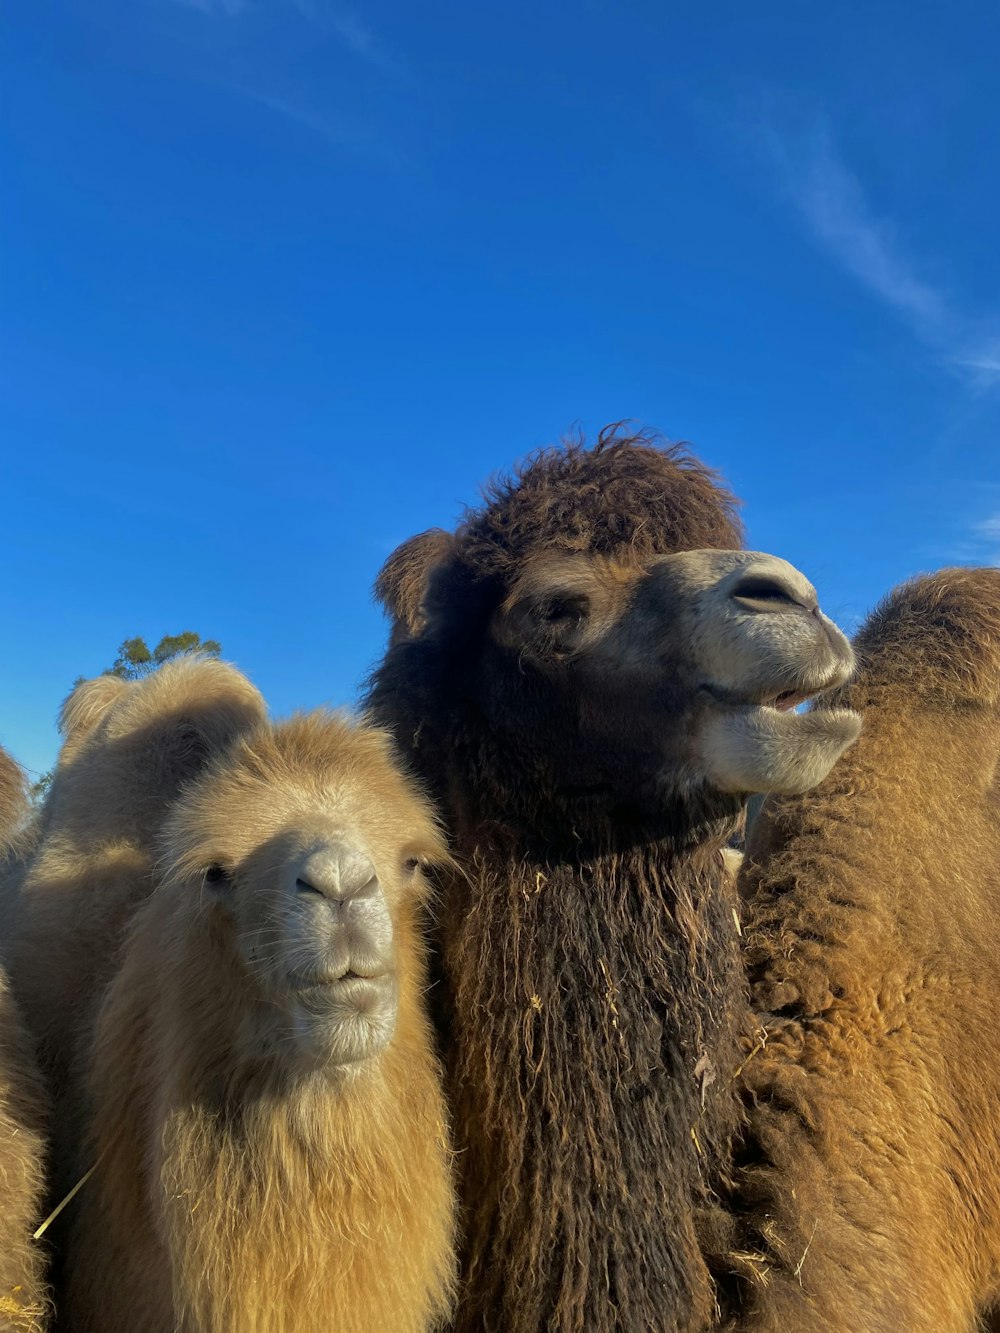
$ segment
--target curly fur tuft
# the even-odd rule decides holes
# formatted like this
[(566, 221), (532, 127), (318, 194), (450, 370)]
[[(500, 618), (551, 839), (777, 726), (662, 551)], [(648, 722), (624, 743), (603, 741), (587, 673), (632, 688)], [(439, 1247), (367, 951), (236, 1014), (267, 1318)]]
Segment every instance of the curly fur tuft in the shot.
[(708, 548), (733, 549), (742, 545), (743, 535), (735, 499), (722, 488), (718, 476), (680, 444), (664, 445), (653, 432), (644, 431), (629, 435), (621, 424), (604, 428), (592, 449), (579, 440), (537, 451), (509, 477), (498, 476), (486, 487), (483, 507), (469, 511), (455, 536), (463, 558), (482, 577), (517, 570), (529, 554), (541, 550), (611, 554), (628, 547), (640, 558), (677, 550)]

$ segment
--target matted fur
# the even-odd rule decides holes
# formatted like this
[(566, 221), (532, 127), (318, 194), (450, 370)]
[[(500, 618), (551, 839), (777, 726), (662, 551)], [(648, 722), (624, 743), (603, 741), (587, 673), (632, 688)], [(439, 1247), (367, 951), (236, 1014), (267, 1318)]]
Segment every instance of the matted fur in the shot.
[[(46, 1103), (32, 1048), (3, 968), (0, 966), (0, 1327), (26, 1333), (44, 1328), (47, 1309), (45, 1258), (42, 1247), (30, 1238), (42, 1219), (44, 1188), (43, 1172), (46, 1147)], [(21, 767), (0, 747), (0, 865), (5, 849), (9, 849), (28, 813), (27, 784)]]
[(737, 1228), (719, 1266), (745, 1273), (745, 1286), (732, 1293), (737, 1326), (760, 1333), (973, 1333), (986, 1306), (1000, 1294), (1000, 1039), (995, 1016), (1000, 960), (998, 842), (1000, 838), (1000, 570), (947, 570), (900, 587), (874, 612), (856, 639), (860, 672), (842, 696), (865, 717), (861, 739), (822, 786), (806, 796), (769, 800), (752, 830), (742, 880), (749, 901), (746, 933), (754, 1002), (763, 1017), (760, 1036), (740, 1078), (749, 1102), (749, 1128), (739, 1181)]
[[(234, 737), (257, 724), (264, 716), (263, 700), (244, 676), (226, 663), (193, 657), (169, 663), (143, 681), (104, 689), (108, 677), (100, 678), (103, 712), (88, 708), (82, 734), (72, 722), (66, 736), (73, 753), (61, 756), (47, 800), (23, 856), (8, 863), (0, 885), (0, 895), (17, 903), (15, 935), (5, 945), (14, 993), (37, 1046), (39, 1061), (53, 1098), (53, 1199), (58, 1201), (89, 1167), (73, 1117), (81, 1045), (92, 1028), (95, 1006), (112, 974), (114, 953), (134, 908), (152, 889), (152, 847), (167, 803)], [(78, 687), (64, 709), (64, 718), (73, 714), (73, 698), (91, 693), (89, 681)]]
[(738, 1111), (724, 1072), (734, 1068), (743, 1007), (733, 883), (719, 853), (738, 823), (740, 801), (701, 793), (655, 811), (593, 805), (555, 788), (551, 760), (576, 739), (579, 717), (570, 694), (537, 693), (515, 661), (491, 678), (497, 723), (486, 716), (472, 687), (486, 648), (489, 621), (527, 560), (542, 553), (585, 552), (628, 562), (699, 547), (734, 548), (742, 541), (733, 501), (709, 471), (684, 451), (611, 430), (589, 451), (578, 444), (539, 454), (510, 480), (496, 483), (450, 539), (414, 539), (386, 565), (377, 591), (395, 620), (390, 648), (374, 678), (370, 700), (440, 799), (464, 872), (440, 876), (442, 901), (435, 941), (441, 982), (436, 992), (447, 1060), (466, 1222), (463, 1282), (456, 1327), (464, 1333), (637, 1333), (705, 1328), (715, 1316), (713, 1286), (696, 1244), (697, 1211), (711, 1204), (713, 1173), (726, 1154)]
[(276, 829), (310, 828), (317, 818), (335, 818), (346, 835), (361, 835), (384, 880), (398, 856), (448, 860), (429, 806), (399, 772), (385, 734), (322, 713), (254, 731), (177, 803), (164, 838), (160, 885), (138, 910), (99, 1018), (88, 1081), (92, 1110), (86, 1138), (98, 1171), (81, 1200), (70, 1238), (69, 1312), (74, 1333), (207, 1333), (426, 1333), (449, 1313), (454, 1275), (454, 1203), (444, 1101), (423, 998), (427, 978), (419, 915), (426, 888), (419, 874), (393, 909), (400, 1014), (390, 1046), (356, 1071), (299, 1073), (282, 1054), (241, 1056), (260, 998), (234, 944), (232, 922), (203, 884), (206, 867), (218, 861), (249, 877)]

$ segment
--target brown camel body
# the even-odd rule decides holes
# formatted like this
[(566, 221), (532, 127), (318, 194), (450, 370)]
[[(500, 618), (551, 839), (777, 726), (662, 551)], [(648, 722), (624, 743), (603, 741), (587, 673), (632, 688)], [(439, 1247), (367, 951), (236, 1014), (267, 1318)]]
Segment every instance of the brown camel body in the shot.
[(166, 822), (154, 891), (135, 912), (97, 1018), (89, 1063), (84, 1138), (96, 1170), (75, 1211), (67, 1243), (67, 1325), (76, 1333), (337, 1333), (423, 1333), (440, 1325), (450, 1308), (454, 1276), (454, 1201), (444, 1099), (424, 1001), (426, 974), (421, 918), (426, 886), (420, 866), (448, 858), (429, 806), (397, 769), (385, 734), (315, 713), (250, 733), (183, 793)]
[(509, 483), (497, 483), (454, 534), (430, 532), (400, 547), (381, 574), (377, 591), (394, 618), (389, 650), (373, 681), (370, 702), (440, 800), (462, 871), (440, 876), (441, 901), (435, 941), (438, 1003), (457, 1138), (466, 1233), (457, 1329), (465, 1333), (640, 1333), (708, 1328), (715, 1316), (714, 1288), (698, 1245), (699, 1214), (712, 1206), (715, 1172), (726, 1160), (739, 1113), (727, 1077), (735, 1069), (745, 1010), (733, 886), (722, 855), (748, 790), (801, 789), (820, 779), (857, 732), (855, 717), (831, 713), (819, 724), (773, 707), (842, 681), (851, 667), (845, 640), (818, 614), (810, 585), (784, 562), (742, 551), (731, 499), (707, 470), (685, 453), (607, 432), (592, 452), (577, 446), (541, 453)]
[(1000, 839), (1000, 571), (996, 570), (950, 570), (900, 587), (874, 612), (855, 641), (860, 674), (835, 700), (864, 712), (862, 739), (821, 787), (806, 795), (769, 800), (752, 831), (741, 883), (748, 899), (746, 933), (754, 1005), (761, 1013), (761, 1033), (741, 1075), (750, 1116), (740, 1176), (741, 1229), (722, 1265), (746, 1276), (737, 1326), (758, 1333), (972, 1333), (1000, 1289), (1000, 1064), (995, 1010), (1000, 961), (998, 846)]
[[(0, 1325), (17, 1333), (31, 1333), (46, 1326), (47, 1301), (44, 1253), (31, 1237), (43, 1218), (46, 1103), (31, 1045), (4, 971), (0, 967)], [(23, 770), (0, 748), (0, 859), (9, 847), (28, 810)]]

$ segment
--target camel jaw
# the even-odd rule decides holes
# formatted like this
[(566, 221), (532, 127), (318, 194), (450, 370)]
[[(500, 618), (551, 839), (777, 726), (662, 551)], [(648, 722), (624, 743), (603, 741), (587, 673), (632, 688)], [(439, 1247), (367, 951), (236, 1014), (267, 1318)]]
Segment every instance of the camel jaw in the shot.
[(699, 738), (699, 760), (709, 781), (720, 790), (728, 792), (801, 794), (823, 781), (844, 752), (860, 737), (862, 716), (847, 708), (811, 709), (803, 714), (793, 711), (795, 704), (783, 708), (769, 702), (725, 705), (712, 711)]

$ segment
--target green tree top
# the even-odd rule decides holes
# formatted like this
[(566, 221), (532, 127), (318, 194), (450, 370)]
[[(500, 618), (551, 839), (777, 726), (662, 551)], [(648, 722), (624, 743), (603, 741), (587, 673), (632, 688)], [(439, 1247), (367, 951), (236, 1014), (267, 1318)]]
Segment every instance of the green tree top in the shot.
[[(221, 656), (222, 648), (218, 641), (210, 639), (202, 640), (199, 634), (192, 631), (185, 631), (175, 635), (164, 635), (151, 651), (142, 636), (127, 639), (120, 645), (115, 663), (102, 674), (111, 674), (127, 680), (138, 680), (147, 676), (169, 660), (186, 653), (197, 652), (216, 657)], [(40, 803), (45, 798), (52, 781), (54, 769), (40, 776), (31, 788), (31, 796), (35, 803)], [(84, 677), (77, 677), (73, 683), (74, 687), (82, 681)]]
[(115, 675), (127, 680), (136, 680), (145, 677), (172, 658), (186, 653), (199, 652), (212, 656), (219, 656), (222, 650), (220, 642), (210, 639), (202, 640), (199, 634), (192, 631), (185, 631), (176, 635), (164, 635), (151, 651), (143, 637), (127, 638), (120, 646), (117, 659), (107, 673)]

